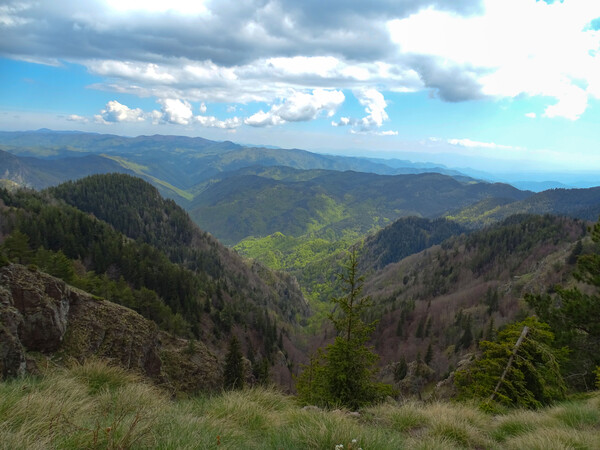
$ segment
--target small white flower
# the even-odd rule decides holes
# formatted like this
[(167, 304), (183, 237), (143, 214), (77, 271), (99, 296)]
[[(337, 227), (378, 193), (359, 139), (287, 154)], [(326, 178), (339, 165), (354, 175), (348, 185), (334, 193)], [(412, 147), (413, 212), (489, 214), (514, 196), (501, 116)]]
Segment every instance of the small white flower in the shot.
[(358, 443), (357, 442), (357, 439), (352, 439), (351, 443), (352, 442), (354, 444)]

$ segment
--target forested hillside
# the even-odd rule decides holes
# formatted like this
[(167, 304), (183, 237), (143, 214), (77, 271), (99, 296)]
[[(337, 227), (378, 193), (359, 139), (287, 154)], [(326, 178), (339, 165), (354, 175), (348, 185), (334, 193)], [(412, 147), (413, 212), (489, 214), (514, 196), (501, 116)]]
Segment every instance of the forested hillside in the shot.
[(346, 233), (355, 233), (359, 236), (383, 227), (399, 217), (406, 216), (439, 217), (461, 206), (469, 205), (480, 199), (495, 197), (521, 199), (531, 195), (507, 185), (483, 183), (463, 183), (444, 175), (430, 173), (413, 175), (386, 176), (356, 172), (328, 172), (307, 180), (278, 180), (268, 177), (242, 174), (229, 177), (211, 185), (189, 205), (190, 216), (203, 228), (214, 231), (215, 235), (226, 243), (231, 244), (249, 236), (262, 237), (278, 232), (296, 237), (311, 232), (317, 237), (339, 239)]
[(490, 339), (504, 325), (532, 313), (522, 298), (528, 293), (550, 292), (556, 284), (570, 282), (569, 274), (574, 270), (577, 254), (593, 247), (587, 240), (583, 246), (576, 245), (586, 232), (586, 224), (580, 221), (552, 216), (533, 216), (524, 215), (512, 217), (497, 225), (480, 231), (453, 237), (436, 246), (392, 264), (366, 278), (365, 293), (373, 298), (375, 305), (371, 317), (381, 319), (374, 336), (375, 347), (386, 362), (413, 361), (429, 354), (427, 363), (434, 369), (436, 378), (456, 367), (465, 354), (476, 351), (476, 343), (480, 338)]
[(456, 212), (451, 213), (447, 217), (471, 228), (479, 228), (503, 220), (512, 215), (521, 213), (538, 214), (554, 214), (563, 215), (595, 222), (600, 214), (600, 187), (585, 189), (552, 189), (544, 191), (518, 201), (510, 201), (503, 199), (491, 200), (487, 199)]
[[(66, 191), (72, 192), (70, 202), (80, 201), (94, 216), (68, 205), (49, 192), (37, 193), (29, 191), (0, 192), (3, 203), (1, 230), (5, 237), (4, 247), (8, 257), (17, 262), (36, 264), (40, 269), (99, 296), (134, 309), (166, 330), (187, 337), (200, 339), (221, 353), (231, 333), (239, 334), (243, 341), (245, 351), (251, 352), (257, 360), (273, 361), (279, 350), (297, 359), (297, 351), (289, 337), (294, 333), (294, 324), (308, 313), (308, 307), (292, 277), (274, 273), (256, 264), (249, 265), (194, 225), (183, 211), (171, 201), (162, 200), (155, 188), (142, 181), (125, 175), (104, 175), (81, 180)], [(94, 211), (108, 220), (114, 220), (114, 227), (95, 217)], [(130, 237), (118, 231), (125, 226)]]

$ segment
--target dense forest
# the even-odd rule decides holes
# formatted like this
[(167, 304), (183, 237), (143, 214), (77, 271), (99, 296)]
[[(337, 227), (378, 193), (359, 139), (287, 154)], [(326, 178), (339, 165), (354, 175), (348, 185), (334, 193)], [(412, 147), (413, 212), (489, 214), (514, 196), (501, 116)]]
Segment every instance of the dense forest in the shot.
[[(551, 215), (516, 214), (482, 229), (472, 230), (445, 218), (402, 217), (375, 233), (331, 241), (314, 236), (299, 247), (307, 250), (287, 259), (294, 251), (284, 233), (273, 233), (264, 249), (283, 252), (273, 260), (286, 272), (276, 272), (255, 261), (245, 260), (193, 223), (187, 212), (148, 183), (126, 174), (93, 175), (39, 192), (19, 189), (0, 189), (3, 263), (11, 261), (48, 273), (97, 296), (130, 308), (155, 323), (163, 330), (190, 341), (190, 350), (197, 339), (221, 357), (226, 385), (232, 388), (270, 380), (293, 391), (292, 375), (298, 377), (300, 397), (306, 402), (331, 406), (340, 402), (353, 409), (367, 405), (387, 395), (417, 396), (448, 395), (465, 398), (493, 396), (499, 403), (537, 408), (565, 397), (568, 391), (593, 389), (596, 377), (598, 338), (595, 323), (587, 319), (596, 315), (597, 260), (600, 230), (588, 235), (586, 221)], [(494, 381), (521, 330), (528, 329), (520, 359), (507, 371), (506, 382), (494, 390)], [(267, 173), (288, 179), (302, 177), (308, 173), (269, 169)], [(339, 374), (357, 369), (354, 389), (345, 385)], [(362, 390), (361, 398), (346, 395), (348, 391)], [(302, 182), (319, 179), (316, 172)], [(322, 376), (318, 391), (314, 384)], [(343, 275), (350, 266), (352, 275)]]
[[(3, 251), (9, 259), (24, 264), (34, 264), (40, 269), (94, 294), (131, 308), (155, 322), (162, 328), (181, 336), (208, 341), (216, 350), (224, 347), (222, 337), (237, 333), (244, 337), (244, 349), (256, 358), (271, 361), (277, 351), (296, 353), (288, 335), (294, 331), (295, 323), (307, 314), (308, 309), (296, 283), (289, 275), (275, 273), (257, 264), (247, 264), (193, 224), (183, 210), (171, 201), (162, 199), (156, 189), (141, 180), (125, 175), (102, 175), (85, 179), (76, 184), (41, 193), (20, 190), (13, 192), (2, 190), (0, 196), (3, 203), (1, 229), (4, 236)], [(67, 204), (59, 196), (70, 191), (66, 200), (79, 205), (85, 212)], [(284, 348), (283, 335), (285, 335), (288, 349)]]

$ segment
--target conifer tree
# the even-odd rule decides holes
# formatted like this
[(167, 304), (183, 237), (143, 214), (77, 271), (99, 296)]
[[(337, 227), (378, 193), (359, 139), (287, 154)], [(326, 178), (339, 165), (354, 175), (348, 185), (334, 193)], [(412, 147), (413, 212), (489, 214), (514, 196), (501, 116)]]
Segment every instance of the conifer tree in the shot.
[(425, 364), (429, 365), (433, 358), (433, 351), (431, 342), (430, 342), (427, 349), (424, 359)]
[(332, 298), (335, 308), (329, 317), (335, 328), (337, 335), (333, 343), (327, 347), (325, 352), (312, 359), (310, 364), (300, 376), (296, 387), (301, 400), (308, 403), (315, 403), (325, 406), (343, 406), (353, 409), (375, 402), (382, 396), (391, 393), (391, 386), (374, 383), (373, 378), (376, 371), (375, 364), (378, 357), (367, 343), (376, 323), (366, 323), (362, 318), (364, 312), (371, 304), (370, 297), (361, 297), (363, 278), (357, 274), (358, 263), (356, 253), (352, 250), (348, 261), (339, 277), (346, 293), (344, 296)]
[(244, 386), (244, 367), (243, 358), (239, 341), (235, 335), (233, 335), (229, 342), (228, 352), (226, 356), (226, 361), (224, 371), (224, 388), (232, 390), (235, 389), (242, 389)]
[(600, 243), (600, 222), (597, 222), (591, 231), (593, 242), (597, 245), (594, 253), (579, 255), (577, 259), (577, 270), (574, 275), (577, 281), (584, 283), (589, 287), (583, 290), (576, 286), (571, 288), (556, 287), (556, 296), (544, 295), (526, 295), (525, 299), (533, 307), (540, 318), (550, 324), (559, 344), (568, 346), (571, 351), (569, 360), (564, 368), (572, 385), (581, 390), (593, 389), (594, 384), (596, 367), (600, 365), (600, 253), (597, 248)]
[[(481, 341), (480, 346), (483, 351), (482, 356), (471, 366), (455, 373), (455, 382), (462, 397), (475, 397), (487, 400), (492, 396), (500, 402), (508, 405), (535, 408), (565, 398), (566, 388), (560, 370), (560, 361), (564, 358), (566, 350), (554, 348), (554, 336), (549, 326), (533, 316), (522, 322), (512, 324), (499, 332), (495, 341)], [(519, 343), (525, 325), (529, 328), (526, 337)]]
[(2, 246), (9, 259), (21, 264), (27, 262), (29, 258), (33, 253), (29, 245), (29, 236), (17, 229), (10, 234), (5, 240)]

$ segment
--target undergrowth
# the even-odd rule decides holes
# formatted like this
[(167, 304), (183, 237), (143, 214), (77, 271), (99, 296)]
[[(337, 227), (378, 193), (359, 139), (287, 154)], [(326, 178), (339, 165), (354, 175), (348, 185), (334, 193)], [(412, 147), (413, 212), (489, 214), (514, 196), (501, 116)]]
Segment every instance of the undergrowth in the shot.
[(568, 448), (589, 449), (600, 448), (600, 394), (596, 393), (537, 411), (508, 410), (496, 415), (484, 412), (473, 404), (436, 402), (423, 404), (414, 402), (390, 402), (361, 410), (359, 415), (340, 410), (330, 411), (299, 407), (293, 397), (283, 395), (273, 389), (259, 388), (173, 401), (166, 393), (123, 370), (96, 361), (66, 369), (52, 369), (40, 378), (27, 377), (0, 383), (0, 448), (118, 449), (156, 448), (169, 449), (360, 449), (564, 449)]

